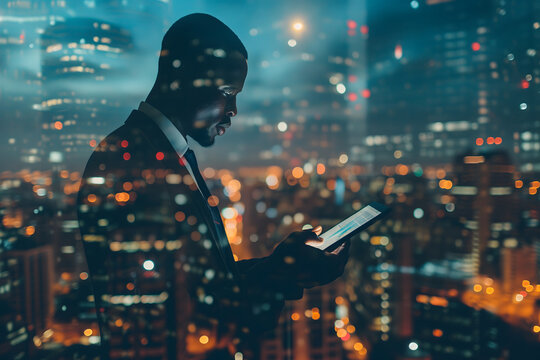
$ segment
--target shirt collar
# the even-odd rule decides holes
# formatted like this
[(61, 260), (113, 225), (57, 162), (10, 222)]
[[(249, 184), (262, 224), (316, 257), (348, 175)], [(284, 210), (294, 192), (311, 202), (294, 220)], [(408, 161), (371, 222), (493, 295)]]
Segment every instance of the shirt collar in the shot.
[(184, 156), (185, 152), (189, 149), (187, 141), (185, 137), (171, 121), (157, 109), (149, 103), (142, 101), (139, 106), (138, 110), (142, 112), (155, 122), (156, 124), (167, 138), (173, 147), (180, 157)]

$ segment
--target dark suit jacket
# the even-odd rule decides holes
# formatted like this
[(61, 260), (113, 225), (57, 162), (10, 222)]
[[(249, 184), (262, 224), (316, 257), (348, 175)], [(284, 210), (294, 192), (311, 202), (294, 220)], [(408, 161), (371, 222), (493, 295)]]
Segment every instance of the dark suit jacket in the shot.
[(220, 219), (204, 198), (184, 165), (184, 159), (179, 157), (156, 124), (141, 111), (133, 111), (125, 124), (106, 137), (97, 147), (88, 162), (82, 180), (78, 200), (79, 223), (93, 286), (105, 357), (139, 359), (198, 359), (223, 358), (236, 351), (251, 351), (241, 345), (248, 342), (254, 344), (253, 337), (275, 325), (285, 298), (301, 298), (301, 290), (292, 286), (286, 290), (279, 279), (273, 279), (266, 265), (270, 258), (235, 262)]

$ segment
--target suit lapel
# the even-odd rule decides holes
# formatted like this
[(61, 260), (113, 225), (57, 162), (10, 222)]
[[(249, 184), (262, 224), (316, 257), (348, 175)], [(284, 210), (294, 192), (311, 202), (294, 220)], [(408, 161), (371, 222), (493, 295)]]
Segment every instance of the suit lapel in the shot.
[[(165, 156), (166, 166), (183, 177), (190, 174), (186, 167), (182, 165), (185, 160), (180, 158), (166, 137), (152, 119), (148, 118), (145, 114), (137, 110), (133, 110), (125, 123), (126, 126), (138, 128), (142, 130), (146, 138), (155, 148), (161, 150), (170, 156)], [(186, 194), (192, 199), (192, 203), (196, 204), (201, 211), (207, 225), (209, 225), (209, 229), (212, 239), (227, 270), (234, 275), (238, 275), (235, 262), (218, 209), (211, 208), (199, 190), (197, 191), (190, 191)]]

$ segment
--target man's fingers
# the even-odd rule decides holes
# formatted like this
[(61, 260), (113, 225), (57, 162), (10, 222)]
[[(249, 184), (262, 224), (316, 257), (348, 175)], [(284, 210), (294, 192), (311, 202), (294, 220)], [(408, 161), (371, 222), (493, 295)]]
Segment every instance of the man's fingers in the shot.
[(323, 242), (323, 239), (317, 236), (320, 235), (322, 232), (322, 227), (320, 226), (315, 227), (317, 228), (311, 229), (312, 233), (316, 236), (312, 239), (310, 239), (305, 242), (306, 245), (316, 245), (319, 243)]
[(339, 247), (334, 250), (330, 252), (330, 254), (337, 255), (339, 255), (341, 251), (345, 248), (345, 243), (343, 243), (343, 244), (339, 246)]
[(304, 243), (310, 242), (314, 242), (312, 243), (315, 244), (322, 242), (323, 240), (316, 235), (318, 234), (314, 231), (318, 229), (318, 228), (313, 229), (305, 230), (301, 232), (303, 236), (301, 237), (304, 239)]
[(302, 227), (302, 231), (309, 230), (310, 230), (316, 234), (317, 236), (321, 234), (322, 232), (322, 226), (320, 226), (320, 225), (314, 228), (313, 227), (312, 225), (308, 224), (307, 224)]
[[(310, 243), (314, 245), (319, 243), (323, 240), (319, 238), (311, 229), (309, 230), (300, 231), (291, 233), (286, 239), (285, 242), (289, 244), (302, 247), (305, 245)], [(312, 249), (316, 250), (315, 248)]]

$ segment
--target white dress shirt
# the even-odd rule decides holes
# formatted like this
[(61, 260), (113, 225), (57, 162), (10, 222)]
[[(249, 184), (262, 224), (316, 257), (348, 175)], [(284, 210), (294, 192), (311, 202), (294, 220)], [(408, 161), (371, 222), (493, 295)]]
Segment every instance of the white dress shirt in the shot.
[[(184, 155), (189, 148), (186, 138), (170, 120), (157, 109), (147, 102), (142, 101), (139, 106), (138, 110), (142, 112), (154, 121), (169, 141), (180, 158), (184, 157)], [(199, 189), (200, 191), (200, 188), (192, 169), (188, 161), (185, 161), (185, 165), (189, 172), (193, 180)]]

